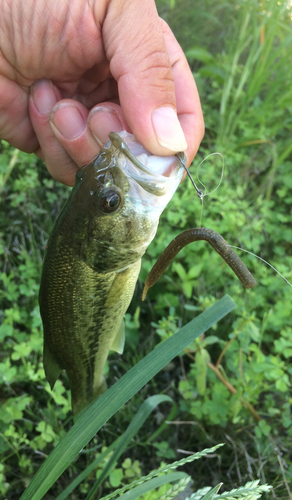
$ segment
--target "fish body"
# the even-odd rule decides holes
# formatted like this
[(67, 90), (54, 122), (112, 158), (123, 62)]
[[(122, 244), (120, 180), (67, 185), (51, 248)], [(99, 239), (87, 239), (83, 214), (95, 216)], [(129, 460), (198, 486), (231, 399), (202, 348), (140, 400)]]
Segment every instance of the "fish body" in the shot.
[(141, 265), (141, 258), (155, 235), (160, 215), (175, 191), (182, 177), (183, 169), (176, 157), (151, 157), (132, 135), (123, 132), (119, 135), (111, 132), (109, 141), (99, 155), (77, 173), (73, 189), (55, 224), (47, 246), (41, 281), (39, 300), (44, 332), (44, 367), (47, 378), (52, 388), (63, 369), (67, 372), (71, 389), (73, 413), (77, 413), (103, 392), (103, 369), (110, 349), (122, 353), (124, 344), (123, 317), (131, 301)]

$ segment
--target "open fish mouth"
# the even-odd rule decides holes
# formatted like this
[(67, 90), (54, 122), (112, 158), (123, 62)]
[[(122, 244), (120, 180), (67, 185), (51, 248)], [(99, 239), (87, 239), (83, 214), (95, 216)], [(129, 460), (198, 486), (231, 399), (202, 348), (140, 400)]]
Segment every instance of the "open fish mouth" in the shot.
[(132, 134), (123, 131), (118, 134), (113, 132), (109, 134), (110, 141), (106, 144), (105, 149), (111, 146), (116, 147), (118, 156), (118, 165), (126, 176), (135, 181), (147, 192), (156, 197), (165, 197), (163, 205), (165, 206), (173, 195), (182, 178), (184, 170), (182, 163), (186, 161), (184, 153), (179, 153), (174, 156), (166, 156), (164, 157), (153, 155), (146, 150), (137, 140)]

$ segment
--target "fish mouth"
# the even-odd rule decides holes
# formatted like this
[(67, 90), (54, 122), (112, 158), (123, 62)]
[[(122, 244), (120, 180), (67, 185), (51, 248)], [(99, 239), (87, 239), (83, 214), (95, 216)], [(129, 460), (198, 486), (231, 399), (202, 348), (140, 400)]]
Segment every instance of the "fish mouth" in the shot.
[(118, 165), (127, 177), (135, 181), (147, 192), (155, 196), (171, 198), (182, 178), (185, 167), (185, 155), (182, 151), (176, 155), (164, 157), (153, 155), (146, 150), (136, 139), (132, 134), (123, 131), (118, 134), (114, 132), (109, 132), (109, 141), (104, 148), (115, 147), (118, 155)]

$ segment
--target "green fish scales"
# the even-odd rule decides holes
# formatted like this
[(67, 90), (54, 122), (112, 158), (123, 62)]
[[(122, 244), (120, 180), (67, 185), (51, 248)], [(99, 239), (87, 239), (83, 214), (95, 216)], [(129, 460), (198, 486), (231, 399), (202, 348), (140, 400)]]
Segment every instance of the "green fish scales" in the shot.
[(176, 157), (161, 158), (150, 156), (132, 136), (124, 132), (119, 135), (112, 133), (109, 142), (96, 158), (77, 173), (74, 187), (57, 220), (49, 240), (44, 261), (39, 299), (44, 331), (44, 366), (47, 378), (52, 388), (64, 368), (68, 374), (72, 397), (72, 410), (76, 414), (105, 390), (102, 373), (110, 349), (122, 353), (124, 344), (123, 317), (131, 301), (140, 270), (141, 258), (155, 235), (160, 215), (175, 191), (182, 177), (183, 169)]

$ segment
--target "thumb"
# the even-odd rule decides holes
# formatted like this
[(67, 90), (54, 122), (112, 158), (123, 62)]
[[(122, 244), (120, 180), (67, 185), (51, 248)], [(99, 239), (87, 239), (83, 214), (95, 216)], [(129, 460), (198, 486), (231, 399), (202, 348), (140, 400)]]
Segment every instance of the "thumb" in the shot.
[(110, 2), (103, 26), (103, 38), (106, 55), (110, 62), (111, 73), (118, 83), (119, 99), (123, 114), (131, 130), (138, 140), (152, 153), (160, 155), (166, 155), (187, 149), (186, 139), (177, 115), (175, 89), (175, 79), (169, 55), (166, 46), (162, 26), (162, 22), (158, 15), (154, 1), (150, 0), (130, 0), (123, 2), (119, 0), (114, 0)]

